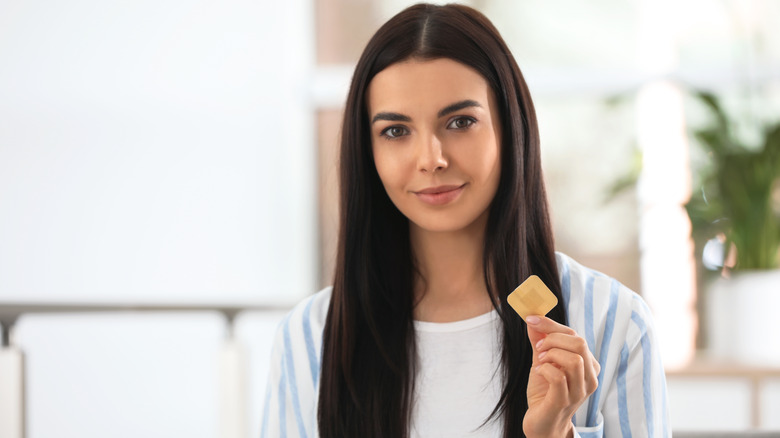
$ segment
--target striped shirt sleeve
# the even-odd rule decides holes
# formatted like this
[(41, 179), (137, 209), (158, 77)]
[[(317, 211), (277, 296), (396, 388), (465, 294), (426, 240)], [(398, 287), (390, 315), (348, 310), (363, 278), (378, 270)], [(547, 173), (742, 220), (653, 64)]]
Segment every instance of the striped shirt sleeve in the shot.
[(665, 376), (654, 331), (651, 312), (643, 300), (636, 294), (615, 280), (597, 272), (583, 267), (567, 257), (559, 255), (559, 259), (564, 301), (569, 317), (569, 325), (585, 339), (591, 352), (601, 365), (598, 388), (577, 411), (573, 419), (577, 436), (584, 438), (609, 437), (666, 437), (672, 435), (669, 420)]
[(277, 329), (270, 359), (270, 367), (264, 399), (260, 433), (260, 438), (316, 438), (316, 414), (317, 392), (320, 366), (319, 359), (320, 350), (314, 346), (320, 344), (320, 335), (315, 330), (321, 331), (319, 319), (313, 312), (320, 312), (317, 306), (323, 297), (319, 294), (305, 300), (297, 306), (286, 316)]
[(626, 338), (620, 347), (616, 381), (607, 400), (618, 407), (618, 419), (622, 436), (651, 437), (667, 437), (671, 435), (670, 425), (668, 419), (668, 407), (665, 376), (659, 353), (650, 310), (639, 296), (633, 295), (630, 320)]

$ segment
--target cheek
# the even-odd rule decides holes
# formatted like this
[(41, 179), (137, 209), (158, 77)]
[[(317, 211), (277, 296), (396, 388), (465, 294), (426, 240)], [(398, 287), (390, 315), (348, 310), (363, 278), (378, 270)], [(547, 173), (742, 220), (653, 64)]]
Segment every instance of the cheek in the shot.
[(392, 188), (394, 184), (394, 179), (397, 179), (397, 166), (388, 154), (374, 147), (373, 151), (374, 163), (379, 177), (386, 189)]
[(475, 152), (469, 161), (474, 164), (476, 171), (486, 180), (497, 178), (498, 174), (500, 171), (500, 149), (493, 137), (489, 141), (485, 142), (485, 147), (478, 151), (473, 151)]

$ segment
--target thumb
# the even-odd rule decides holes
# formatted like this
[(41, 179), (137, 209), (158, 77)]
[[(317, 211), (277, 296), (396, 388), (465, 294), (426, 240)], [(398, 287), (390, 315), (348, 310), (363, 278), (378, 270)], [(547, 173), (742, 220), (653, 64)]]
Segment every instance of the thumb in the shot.
[(527, 334), (533, 350), (533, 362), (537, 362), (539, 352), (536, 347), (537, 343), (546, 337), (546, 333), (536, 330), (534, 327), (535, 317), (537, 322), (539, 321), (537, 316), (528, 316), (526, 320), (527, 322)]

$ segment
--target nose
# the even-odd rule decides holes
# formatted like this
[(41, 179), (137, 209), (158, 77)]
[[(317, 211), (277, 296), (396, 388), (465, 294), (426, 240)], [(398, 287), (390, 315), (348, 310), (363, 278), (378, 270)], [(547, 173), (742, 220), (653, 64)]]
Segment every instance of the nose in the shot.
[(448, 161), (444, 154), (442, 144), (439, 138), (435, 135), (431, 135), (419, 143), (418, 148), (418, 168), (421, 173), (433, 173), (445, 170), (448, 166)]

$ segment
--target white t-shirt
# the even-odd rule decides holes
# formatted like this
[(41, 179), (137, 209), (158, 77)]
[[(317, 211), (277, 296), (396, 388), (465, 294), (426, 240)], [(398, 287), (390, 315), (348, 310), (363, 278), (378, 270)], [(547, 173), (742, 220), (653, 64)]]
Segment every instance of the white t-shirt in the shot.
[(501, 328), (498, 313), (494, 311), (469, 319), (450, 323), (414, 322), (418, 355), (418, 371), (412, 417), (411, 438), (496, 437), (501, 435), (501, 419), (494, 419), (483, 425), (496, 405), (502, 390), (500, 370), (501, 347), (498, 343)]

